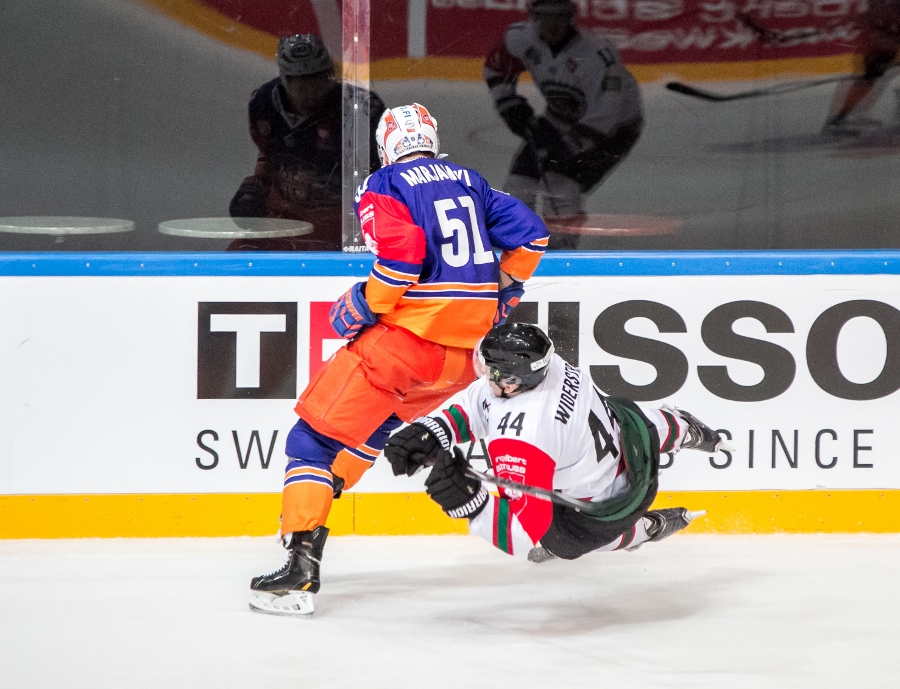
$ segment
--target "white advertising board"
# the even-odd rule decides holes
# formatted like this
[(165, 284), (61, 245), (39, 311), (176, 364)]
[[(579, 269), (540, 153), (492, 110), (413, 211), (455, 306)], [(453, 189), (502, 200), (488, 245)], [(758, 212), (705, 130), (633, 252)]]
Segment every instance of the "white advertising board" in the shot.
[[(285, 439), (296, 418), (293, 407), (311, 372), (341, 344), (327, 326), (327, 306), (358, 277), (45, 277), (0, 277), (0, 494), (279, 492)], [(726, 490), (832, 488), (900, 488), (900, 422), (900, 275), (787, 275), (745, 276), (702, 275), (663, 277), (556, 277), (531, 280), (519, 314), (546, 327), (566, 358), (591, 371), (600, 388), (638, 398), (642, 404), (675, 403), (731, 436), (738, 452), (713, 458), (692, 451), (664, 461), (661, 490)], [(383, 459), (364, 478), (356, 490), (405, 492), (420, 489), (422, 481), (392, 477)]]

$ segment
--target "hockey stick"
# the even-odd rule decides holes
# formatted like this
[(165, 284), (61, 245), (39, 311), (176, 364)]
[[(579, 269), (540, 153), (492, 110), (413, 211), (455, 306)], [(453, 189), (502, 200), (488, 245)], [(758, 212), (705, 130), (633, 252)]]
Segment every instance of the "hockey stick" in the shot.
[(790, 31), (777, 31), (763, 27), (755, 22), (748, 16), (739, 12), (736, 18), (743, 24), (754, 32), (762, 42), (766, 43), (783, 44), (827, 35), (832, 30), (837, 28), (840, 24), (835, 24), (828, 28), (822, 29), (812, 29), (802, 33), (790, 33)]
[[(570, 508), (589, 517), (594, 516), (603, 516), (605, 511), (600, 509), (601, 503), (584, 502), (564, 495), (560, 493), (525, 484), (521, 484), (517, 482), (482, 473), (469, 467), (464, 472), (469, 476), (508, 489), (560, 504)], [(688, 523), (706, 514), (705, 510), (687, 511), (685, 517)]]
[(601, 504), (581, 501), (558, 492), (494, 476), (480, 472), (468, 466), (464, 472), (470, 477), (478, 479), (509, 490), (513, 490), (545, 500), (553, 502), (573, 509), (588, 516), (595, 516), (604, 515), (606, 510), (601, 508)]
[(666, 88), (674, 92), (712, 102), (724, 102), (756, 97), (778, 95), (797, 91), (821, 85), (848, 80), (857, 79), (857, 75), (842, 75), (800, 82), (791, 82), (770, 87), (750, 90), (733, 94), (719, 94), (697, 88), (678, 82), (666, 82)]

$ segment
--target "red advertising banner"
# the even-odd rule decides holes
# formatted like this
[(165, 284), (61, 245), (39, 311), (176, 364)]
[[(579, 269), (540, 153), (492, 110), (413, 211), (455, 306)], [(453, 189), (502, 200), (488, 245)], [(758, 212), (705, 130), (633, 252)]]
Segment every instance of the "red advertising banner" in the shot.
[[(744, 61), (827, 56), (852, 52), (860, 32), (859, 23), (865, 9), (865, 0), (747, 0), (743, 2), (688, 0), (584, 0), (575, 3), (578, 7), (577, 23), (582, 30), (602, 33), (616, 42), (626, 63), (636, 64)], [(428, 19), (428, 55), (462, 55), (474, 57), (487, 54), (511, 22), (525, 20), (524, 0), (479, 0), (477, 9), (473, 0), (430, 0)]]
[[(627, 64), (748, 61), (835, 56), (855, 52), (873, 21), (867, 14), (881, 3), (854, 0), (575, 0), (578, 26), (584, 31), (599, 32), (615, 39)], [(430, 0), (423, 12), (412, 0), (380, 0), (371, 7), (371, 53), (373, 61), (404, 57), (482, 58), (488, 54), (510, 24), (527, 19), (526, 0)], [(205, 5), (243, 24), (274, 35), (320, 31), (320, 26), (340, 22), (341, 0), (269, 0), (264, 4), (253, 0), (202, 0)], [(425, 45), (424, 55), (411, 54), (414, 45)]]

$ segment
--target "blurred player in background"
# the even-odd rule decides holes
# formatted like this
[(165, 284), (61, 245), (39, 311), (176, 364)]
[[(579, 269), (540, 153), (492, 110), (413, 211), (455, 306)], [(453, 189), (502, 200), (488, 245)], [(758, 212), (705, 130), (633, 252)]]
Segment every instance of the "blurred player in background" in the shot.
[[(414, 104), (385, 111), (375, 134), (383, 167), (365, 180), (356, 194), (356, 209), (365, 239), (376, 260), (367, 281), (356, 284), (332, 306), (331, 320), (337, 334), (352, 341), (336, 353), (303, 392), (295, 409), (300, 418), (286, 439), (288, 460), (283, 491), (281, 534), (288, 553), (283, 568), (251, 581), (251, 609), (274, 614), (303, 615), (313, 612), (312, 595), (320, 589), (319, 568), (328, 529), (324, 526), (335, 494), (352, 486), (375, 460), (392, 430), (434, 409), (474, 380), (472, 356), (475, 343), (496, 323), (503, 322), (524, 292), (523, 282), (534, 273), (549, 238), (544, 222), (521, 202), (504, 193), (494, 191), (476, 171), (438, 159), (437, 123), (423, 106)], [(498, 261), (491, 247), (502, 251)]]
[[(300, 34), (282, 38), (279, 42), (276, 58), (280, 76), (264, 84), (252, 94), (249, 104), (250, 134), (259, 151), (254, 174), (244, 179), (231, 201), (229, 210), (232, 217), (258, 217), (283, 218), (307, 221), (313, 224), (313, 234), (295, 238), (248, 240), (237, 240), (228, 248), (234, 250), (268, 249), (273, 250), (341, 250), (342, 156), (342, 85), (335, 78), (335, 69), (328, 51), (319, 37), (313, 34)], [(377, 94), (371, 93), (362, 101), (367, 103), (373, 131), (385, 107)], [(370, 156), (372, 170), (378, 168), (378, 155), (373, 140)]]
[[(583, 196), (591, 192), (624, 158), (636, 143), (643, 127), (643, 107), (637, 82), (623, 64), (616, 48), (610, 40), (579, 31), (575, 24), (576, 7), (570, 0), (529, 0), (529, 20), (509, 25), (501, 41), (486, 59), (483, 74), (500, 115), (512, 132), (525, 141), (513, 161), (504, 189), (536, 210), (538, 195), (544, 196), (543, 215), (571, 216), (584, 213)], [(518, 77), (527, 70), (546, 101), (546, 112), (537, 117), (527, 99), (517, 93)]]
[(864, 114), (874, 105), (889, 81), (885, 76), (890, 69), (897, 64), (897, 55), (900, 48), (900, 0), (870, 0), (867, 11), (861, 16), (860, 33), (862, 68), (858, 77), (849, 82), (842, 82), (835, 91), (828, 119), (822, 133), (837, 135), (856, 135), (867, 126), (879, 126), (881, 122), (865, 118)]
[[(595, 388), (589, 375), (555, 355), (552, 342), (536, 325), (508, 322), (492, 329), (478, 347), (483, 376), (469, 386), (459, 403), (431, 416), (421, 418), (392, 436), (384, 449), (395, 475), (412, 475), (424, 465), (434, 462), (425, 489), (450, 517), (469, 519), (470, 533), (483, 537), (502, 551), (540, 562), (554, 557), (574, 559), (589, 552), (638, 548), (642, 543), (659, 541), (686, 527), (697, 514), (680, 507), (648, 511), (657, 493), (660, 453), (694, 448), (709, 453), (732, 449), (711, 429), (683, 409), (640, 407), (630, 400), (605, 396)], [(486, 438), (494, 475), (507, 483), (498, 496), (489, 495), (481, 481), (465, 472), (470, 468), (456, 444)], [(572, 504), (549, 502), (545, 497), (554, 490)], [(526, 486), (545, 491), (544, 499), (528, 494)]]

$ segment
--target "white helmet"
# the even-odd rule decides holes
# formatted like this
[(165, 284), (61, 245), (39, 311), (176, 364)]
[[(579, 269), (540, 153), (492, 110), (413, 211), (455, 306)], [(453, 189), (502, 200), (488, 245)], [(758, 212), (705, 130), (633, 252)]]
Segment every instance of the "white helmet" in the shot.
[(436, 158), (439, 150), (439, 139), (437, 133), (437, 122), (421, 104), (414, 104), (389, 109), (384, 112), (380, 120), (375, 134), (378, 151), (383, 166), (393, 164), (400, 158), (413, 152), (422, 151), (431, 152)]

